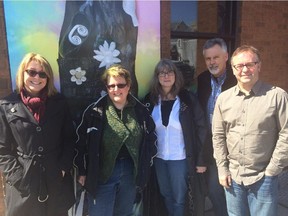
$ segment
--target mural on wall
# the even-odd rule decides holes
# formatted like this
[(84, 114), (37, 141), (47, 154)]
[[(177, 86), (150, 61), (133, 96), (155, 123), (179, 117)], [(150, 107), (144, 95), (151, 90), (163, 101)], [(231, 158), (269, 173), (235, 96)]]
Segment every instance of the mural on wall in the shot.
[(12, 84), (15, 89), (15, 74), (22, 58), (28, 52), (34, 52), (39, 53), (48, 59), (54, 71), (56, 87), (67, 97), (74, 113), (82, 109), (85, 105), (96, 98), (105, 88), (100, 80), (103, 71), (113, 63), (123, 64), (131, 73), (133, 85), (132, 92), (142, 98), (147, 93), (154, 68), (160, 57), (160, 1), (140, 1), (136, 0), (110, 1), (26, 1), (4, 1), (4, 10)]

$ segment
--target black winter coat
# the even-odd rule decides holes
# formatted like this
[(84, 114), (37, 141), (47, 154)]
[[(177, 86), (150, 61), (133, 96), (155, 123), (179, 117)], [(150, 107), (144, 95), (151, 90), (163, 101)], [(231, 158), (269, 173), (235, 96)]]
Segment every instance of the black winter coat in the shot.
[[(179, 120), (182, 127), (184, 138), (188, 171), (188, 186), (189, 190), (187, 194), (187, 209), (184, 215), (193, 215), (194, 209), (194, 197), (196, 196), (195, 192), (196, 170), (196, 166), (203, 166), (204, 162), (201, 154), (202, 150), (202, 147), (206, 137), (206, 126), (204, 114), (196, 96), (187, 90), (183, 89), (178, 95), (180, 99), (180, 105)], [(144, 103), (152, 113), (154, 106), (150, 100), (150, 94), (147, 94), (144, 100)], [(148, 215), (155, 215), (153, 212)], [(153, 197), (150, 198), (153, 199)]]
[[(207, 70), (206, 70), (198, 76), (197, 80), (198, 80), (197, 90), (198, 98), (202, 108), (205, 113), (206, 122), (208, 123), (207, 106), (208, 101), (212, 91), (211, 84), (211, 73)], [(215, 161), (213, 155), (212, 134), (211, 130), (207, 130), (207, 137), (204, 145), (203, 152), (202, 154), (206, 163), (206, 165), (215, 163)], [(227, 70), (226, 78), (222, 86), (222, 92), (236, 85), (237, 84), (237, 80), (236, 79), (233, 75), (231, 70)]]
[[(105, 95), (87, 107), (83, 114), (81, 122), (76, 131), (77, 133), (78, 139), (76, 143), (77, 154), (75, 158), (75, 164), (78, 169), (79, 175), (86, 176), (85, 189), (94, 197), (96, 197), (96, 193), (99, 171), (100, 146), (102, 138), (105, 115), (105, 108), (107, 104), (107, 99), (108, 95)], [(143, 104), (141, 103), (131, 95), (128, 95), (136, 100), (135, 110), (138, 122), (141, 128), (143, 133), (139, 151), (139, 163), (138, 172), (136, 178), (136, 185), (140, 191), (146, 186), (150, 175), (150, 168), (152, 164), (152, 157), (155, 156), (157, 151), (156, 146), (156, 142), (155, 125), (153, 120), (149, 113)], [(88, 127), (90, 131), (87, 131)]]
[[(0, 101), (0, 168), (6, 180), (6, 201), (7, 207), (6, 212), (6, 216), (53, 216), (68, 209), (74, 204), (73, 180), (70, 172), (72, 167), (74, 154), (75, 137), (75, 133), (72, 120), (69, 113), (67, 105), (63, 97), (59, 94), (47, 98), (45, 113), (39, 124), (35, 119), (32, 114), (22, 102), (19, 94), (13, 93)], [(61, 169), (67, 172), (63, 178)]]

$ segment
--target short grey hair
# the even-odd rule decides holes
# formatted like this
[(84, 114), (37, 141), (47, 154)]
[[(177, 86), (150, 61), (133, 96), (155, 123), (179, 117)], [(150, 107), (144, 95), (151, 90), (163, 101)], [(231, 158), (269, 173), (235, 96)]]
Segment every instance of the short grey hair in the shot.
[(207, 40), (204, 45), (203, 48), (203, 54), (204, 56), (204, 52), (205, 50), (210, 48), (216, 45), (219, 45), (225, 53), (226, 51), (227, 53), (227, 45), (225, 41), (221, 38), (213, 38), (208, 40)]

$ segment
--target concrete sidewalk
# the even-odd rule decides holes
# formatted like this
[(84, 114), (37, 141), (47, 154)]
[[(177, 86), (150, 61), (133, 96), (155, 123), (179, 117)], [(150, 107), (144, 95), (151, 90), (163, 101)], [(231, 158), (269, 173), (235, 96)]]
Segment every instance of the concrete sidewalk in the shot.
[[(280, 174), (279, 177), (279, 193), (278, 216), (288, 216), (288, 170), (286, 170)], [(215, 216), (213, 212), (212, 205), (209, 199), (207, 198), (206, 197), (205, 210), (205, 216)]]

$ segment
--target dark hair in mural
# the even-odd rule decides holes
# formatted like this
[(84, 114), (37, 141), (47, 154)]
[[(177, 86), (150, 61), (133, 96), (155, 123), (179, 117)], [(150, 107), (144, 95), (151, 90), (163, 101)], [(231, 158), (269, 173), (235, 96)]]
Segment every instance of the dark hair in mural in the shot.
[(136, 96), (138, 92), (138, 86), (135, 73), (135, 66), (136, 50), (138, 30), (138, 22), (135, 13), (135, 1), (90, 1), (66, 1), (65, 14), (59, 40), (59, 56), (58, 60), (59, 68), (61, 92), (67, 97), (71, 104), (73, 113), (78, 112), (92, 100), (99, 96), (100, 92), (106, 88), (101, 80), (101, 76), (106, 68), (113, 64), (118, 63), (124, 66), (131, 74), (132, 83), (131, 90)]
[(30, 62), (35, 61), (39, 63), (42, 67), (48, 78), (47, 79), (47, 91), (48, 96), (51, 96), (57, 93), (57, 90), (54, 85), (54, 77), (53, 72), (51, 66), (48, 61), (44, 57), (39, 54), (33, 53), (27, 53), (23, 58), (18, 68), (18, 70), (16, 76), (16, 91), (19, 93), (24, 87), (24, 74)]

